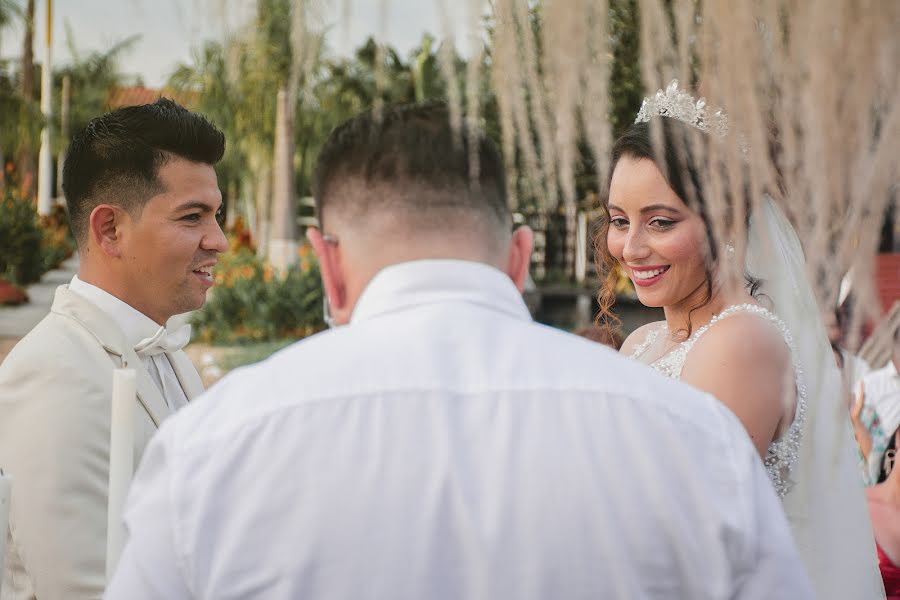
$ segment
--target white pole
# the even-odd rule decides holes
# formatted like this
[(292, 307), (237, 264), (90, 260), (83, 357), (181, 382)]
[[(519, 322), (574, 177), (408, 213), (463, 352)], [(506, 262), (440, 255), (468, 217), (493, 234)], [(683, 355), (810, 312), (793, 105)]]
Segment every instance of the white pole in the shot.
[(107, 582), (111, 580), (125, 541), (125, 533), (122, 521), (122, 515), (127, 494), (134, 470), (134, 420), (136, 397), (136, 372), (132, 369), (114, 369), (113, 376), (110, 445), (106, 572)]
[(0, 469), (0, 589), (2, 589), (2, 583), (4, 571), (4, 562), (6, 547), (11, 491), (12, 478), (4, 475), (2, 469)]
[(587, 263), (587, 219), (585, 213), (582, 211), (577, 214), (577, 218), (575, 258), (575, 278), (578, 283), (583, 283), (586, 277)]
[(296, 196), (294, 188), (293, 147), (293, 103), (286, 89), (282, 87), (277, 94), (272, 207), (268, 248), (268, 259), (278, 272), (283, 272), (298, 261), (296, 234)]
[(41, 135), (41, 145), (39, 153), (38, 176), (38, 214), (43, 215), (50, 215), (52, 207), (52, 178), (53, 174), (52, 163), (51, 135), (52, 105), (52, 0), (47, 0), (47, 10), (45, 44), (42, 68), (41, 99), (41, 110), (45, 120)]

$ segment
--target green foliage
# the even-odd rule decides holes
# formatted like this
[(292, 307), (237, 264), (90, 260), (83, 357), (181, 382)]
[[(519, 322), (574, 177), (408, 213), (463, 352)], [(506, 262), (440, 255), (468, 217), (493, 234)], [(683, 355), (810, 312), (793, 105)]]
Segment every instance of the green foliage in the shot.
[(52, 214), (45, 218), (39, 217), (32, 202), (17, 197), (8, 187), (0, 202), (0, 277), (20, 285), (26, 285), (38, 281), (45, 272), (57, 268), (64, 260), (72, 255), (75, 245), (68, 227), (65, 209), (61, 206), (55, 206)]
[(0, 201), (0, 276), (16, 284), (25, 285), (38, 281), (45, 270), (41, 248), (43, 235), (38, 222), (38, 216), (33, 204), (29, 201), (20, 198), (13, 194), (11, 189), (7, 188), (6, 193)]
[(15, 20), (21, 18), (23, 13), (20, 4), (17, 0), (0, 0), (0, 29), (11, 23)]
[(609, 9), (610, 37), (610, 45), (613, 57), (610, 76), (609, 95), (611, 104), (610, 119), (614, 138), (622, 135), (633, 122), (643, 98), (643, 89), (640, 65), (640, 23), (637, 0), (611, 0)]
[(42, 263), (44, 272), (58, 268), (62, 262), (74, 254), (75, 244), (68, 221), (68, 215), (63, 205), (54, 205), (51, 215), (40, 219), (42, 234)]
[(12, 159), (22, 148), (35, 148), (39, 142), (41, 127), (44, 121), (39, 104), (36, 100), (24, 98), (21, 93), (21, 73), (13, 75), (14, 61), (0, 61), (0, 153), (6, 162)]
[(266, 359), (276, 352), (295, 342), (297, 340), (275, 340), (277, 341), (264, 342), (249, 344), (243, 344), (231, 347), (222, 353), (221, 357), (217, 362), (218, 366), (225, 372), (247, 365), (259, 362)]
[(221, 343), (256, 342), (303, 337), (323, 328), (322, 293), (318, 267), (304, 247), (301, 251), (300, 263), (282, 275), (275, 274), (270, 266), (246, 248), (222, 258), (215, 270), (216, 284), (207, 302), (194, 316), (192, 321), (202, 341)]

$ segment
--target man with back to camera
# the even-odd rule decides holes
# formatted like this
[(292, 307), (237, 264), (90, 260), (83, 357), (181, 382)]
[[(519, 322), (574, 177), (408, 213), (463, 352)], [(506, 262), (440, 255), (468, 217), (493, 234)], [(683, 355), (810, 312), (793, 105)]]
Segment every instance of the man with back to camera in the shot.
[[(129, 538), (106, 598), (127, 600), (195, 598), (417, 599), (468, 598), (812, 598), (812, 592), (766, 472), (739, 421), (719, 402), (589, 341), (532, 322), (521, 296), (532, 249), (532, 232), (525, 226), (512, 232), (500, 155), (486, 137), (452, 132), (444, 105), (428, 104), (385, 109), (379, 118), (367, 111), (335, 129), (319, 155), (315, 191), (321, 230), (309, 230), (336, 328), (297, 343), (264, 362), (233, 373), (162, 427), (134, 481), (125, 515)], [(469, 171), (469, 151), (477, 152), (477, 176)]]
[(134, 450), (137, 465), (145, 446), (164, 419), (203, 391), (199, 376), (181, 348), (188, 342), (191, 329), (175, 316), (200, 307), (212, 282), (211, 269), (227, 243), (215, 217), (222, 203), (214, 166), (224, 154), (224, 136), (209, 121), (164, 98), (151, 105), (123, 108), (96, 118), (72, 140), (65, 162), (63, 184), (72, 230), (81, 255), (78, 276), (57, 290), (50, 314), (16, 345), (0, 367), (0, 466), (14, 478), (2, 600), (99, 598), (105, 586), (111, 393), (113, 368), (132, 367), (137, 373), (137, 389)]

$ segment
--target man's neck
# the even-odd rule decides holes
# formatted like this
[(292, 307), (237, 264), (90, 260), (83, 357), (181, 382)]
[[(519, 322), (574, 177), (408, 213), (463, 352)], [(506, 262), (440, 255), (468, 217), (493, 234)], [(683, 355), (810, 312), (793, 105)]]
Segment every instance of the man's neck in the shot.
[(170, 316), (166, 317), (161, 317), (155, 316), (149, 311), (147, 306), (134, 302), (126, 292), (120, 285), (116, 285), (116, 280), (98, 273), (96, 269), (86, 268), (82, 265), (77, 275), (79, 280), (102, 290), (141, 313), (160, 325), (165, 326)]

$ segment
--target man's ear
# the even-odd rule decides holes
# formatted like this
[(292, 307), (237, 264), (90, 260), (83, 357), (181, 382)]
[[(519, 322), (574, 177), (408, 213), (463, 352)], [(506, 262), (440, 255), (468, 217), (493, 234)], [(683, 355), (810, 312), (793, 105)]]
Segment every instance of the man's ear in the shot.
[(512, 234), (507, 263), (507, 267), (506, 272), (512, 280), (520, 292), (524, 291), (525, 284), (527, 279), (533, 247), (534, 239), (534, 234), (530, 227), (523, 225), (516, 229)]
[(89, 238), (92, 243), (108, 256), (117, 258), (122, 256), (122, 227), (128, 216), (126, 211), (120, 207), (104, 204), (94, 207), (89, 217)]
[(345, 312), (346, 296), (346, 284), (340, 264), (340, 247), (332, 241), (327, 241), (316, 227), (309, 227), (306, 233), (318, 262), (325, 292), (334, 317), (341, 322), (347, 322), (343, 319), (338, 318)]

